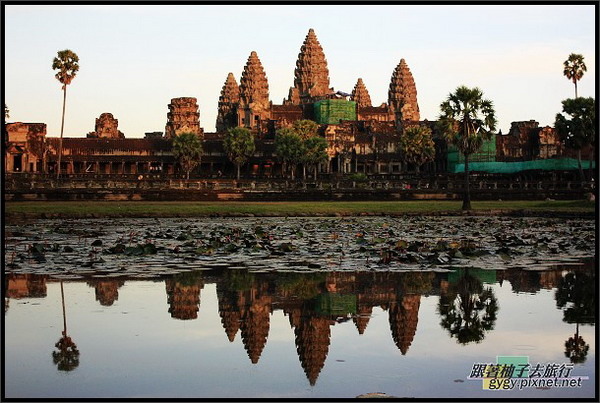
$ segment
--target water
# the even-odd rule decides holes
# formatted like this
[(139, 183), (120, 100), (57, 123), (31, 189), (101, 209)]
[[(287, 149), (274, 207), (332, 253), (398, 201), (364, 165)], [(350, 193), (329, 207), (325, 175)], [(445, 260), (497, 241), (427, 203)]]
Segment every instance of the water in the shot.
[[(595, 324), (565, 323), (565, 309), (557, 308), (557, 290), (566, 288), (565, 275), (571, 272), (579, 276), (591, 276), (591, 265), (539, 272), (470, 270), (461, 277), (446, 273), (342, 273), (282, 275), (221, 271), (186, 274), (149, 281), (98, 278), (92, 281), (63, 281), (67, 333), (79, 352), (77, 365), (61, 371), (51, 355), (64, 329), (60, 280), (38, 275), (9, 275), (5, 317), (5, 367), (6, 397), (36, 398), (149, 397), (305, 397), (353, 397), (367, 393), (379, 392), (399, 397), (593, 397), (595, 385)], [(474, 363), (496, 362), (496, 355), (528, 356), (529, 363), (571, 363), (564, 353), (566, 340), (577, 331), (589, 346), (584, 363), (574, 364), (573, 376), (588, 376), (580, 388), (530, 389), (506, 392), (483, 390), (481, 380), (468, 380)], [(452, 316), (439, 314), (443, 303), (460, 299), (456, 294), (467, 276), (481, 294), (489, 288), (498, 308), (489, 330), (480, 330), (472, 341), (459, 341), (440, 322)], [(486, 315), (486, 308), (470, 312), (482, 320)]]
[[(37, 221), (5, 225), (5, 398), (350, 398), (369, 393), (384, 393), (389, 396), (427, 398), (557, 398), (595, 397), (596, 288), (593, 222), (522, 219), (435, 220), (372, 218), (368, 219), (212, 220)], [(484, 390), (482, 380), (468, 379), (476, 363), (497, 363), (497, 356), (516, 356), (525, 363), (568, 367), (581, 386), (573, 388), (528, 388), (506, 391)], [(128, 254), (109, 252), (124, 238), (126, 247), (150, 243), (157, 248)], [(581, 346), (569, 349), (572, 359), (565, 356), (565, 343), (576, 338)], [(243, 244), (250, 231), (261, 248)], [(214, 240), (226, 236), (240, 247), (226, 250), (228, 243)], [(493, 237), (493, 232), (511, 227), (511, 233)], [(56, 345), (62, 339), (63, 351)]]

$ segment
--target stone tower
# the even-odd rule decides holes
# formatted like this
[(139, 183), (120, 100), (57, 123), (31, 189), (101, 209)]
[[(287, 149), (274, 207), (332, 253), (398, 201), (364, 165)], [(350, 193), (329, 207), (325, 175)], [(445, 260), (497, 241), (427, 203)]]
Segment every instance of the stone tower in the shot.
[(118, 130), (118, 120), (110, 113), (102, 113), (95, 121), (95, 132), (89, 133), (87, 137), (108, 138), (124, 138), (124, 134)]
[(399, 122), (408, 120), (413, 121), (420, 121), (419, 109), (417, 101), (417, 93), (415, 83), (411, 72), (403, 58), (400, 62), (394, 71), (391, 80), (388, 93), (388, 103), (391, 115)]
[(367, 89), (363, 82), (362, 78), (358, 78), (358, 80), (352, 92), (351, 96), (351, 100), (356, 102), (358, 107), (371, 107), (372, 103)]
[(322, 48), (312, 27), (308, 33), (302, 46), (296, 63), (294, 83), (294, 87), (290, 89), (290, 93), (288, 99), (288, 103), (293, 104), (306, 103), (310, 103), (314, 97), (320, 97), (325, 96), (331, 92), (330, 88), (329, 73), (325, 56)]
[(190, 97), (182, 97), (180, 98), (173, 98), (168, 106), (169, 110), (167, 114), (167, 123), (165, 129), (165, 138), (170, 139), (175, 137), (179, 134), (185, 132), (191, 132), (202, 136), (203, 132), (199, 125), (199, 110), (196, 98)]
[(246, 293), (242, 301), (251, 303), (250, 307), (246, 305), (241, 309), (242, 313), (240, 327), (242, 342), (251, 361), (254, 364), (258, 363), (263, 350), (266, 344), (269, 332), (272, 298), (267, 295), (260, 295), (258, 289), (254, 289), (243, 293)]
[(241, 76), (239, 91), (240, 93), (240, 99), (238, 111), (238, 125), (246, 127), (255, 128), (259, 126), (261, 120), (268, 119), (270, 115), (269, 88), (267, 78), (265, 72), (256, 52), (252, 51), (245, 66)]
[(204, 285), (202, 282), (190, 285), (186, 285), (172, 279), (165, 280), (168, 304), (169, 304), (169, 312), (172, 318), (183, 320), (195, 319), (197, 318), (200, 305), (200, 292)]
[(402, 355), (406, 354), (414, 338), (417, 329), (418, 317), (421, 295), (419, 294), (403, 295), (399, 301), (391, 303), (389, 310), (389, 320), (392, 337), (396, 345), (399, 349)]
[(216, 122), (216, 128), (217, 132), (222, 132), (227, 130), (228, 128), (235, 127), (237, 123), (237, 118), (236, 113), (238, 105), (240, 101), (240, 89), (231, 71), (228, 75), (220, 94), (218, 106), (218, 114)]
[(308, 311), (304, 308), (295, 308), (288, 312), (291, 325), (294, 329), (296, 349), (298, 354), (301, 365), (311, 386), (315, 385), (319, 375), (325, 363), (328, 353), (331, 337), (331, 326), (336, 322), (324, 317), (317, 316), (312, 312)]

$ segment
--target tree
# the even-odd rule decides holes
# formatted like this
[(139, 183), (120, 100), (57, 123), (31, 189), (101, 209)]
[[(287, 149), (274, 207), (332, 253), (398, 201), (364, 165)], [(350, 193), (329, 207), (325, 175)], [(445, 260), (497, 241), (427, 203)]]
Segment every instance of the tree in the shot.
[(563, 322), (576, 323), (576, 331), (573, 337), (569, 337), (565, 342), (565, 356), (569, 358), (572, 363), (581, 363), (585, 361), (590, 347), (579, 333), (579, 324), (587, 324), (594, 325), (596, 321), (596, 278), (594, 270), (576, 270), (568, 273), (559, 280), (555, 294), (556, 306), (563, 310)]
[(224, 139), (223, 146), (228, 157), (236, 166), (237, 172), (237, 179), (240, 180), (240, 166), (246, 162), (254, 153), (255, 149), (255, 143), (253, 135), (249, 129), (241, 127), (228, 129)]
[(292, 126), (294, 130), (302, 139), (302, 140), (306, 140), (311, 137), (317, 136), (318, 124), (312, 120), (304, 119), (294, 121)]
[(58, 350), (52, 352), (53, 361), (54, 363), (60, 371), (73, 371), (79, 364), (79, 357), (80, 353), (76, 345), (68, 335), (67, 332), (67, 327), (63, 280), (60, 281), (63, 318), (63, 327), (62, 336), (55, 345)]
[(55, 75), (56, 79), (62, 84), (63, 94), (63, 102), (62, 117), (60, 138), (59, 145), (58, 156), (57, 179), (59, 178), (60, 174), (62, 154), (62, 150), (64, 126), (66, 99), (66, 93), (67, 87), (75, 77), (79, 69), (79, 59), (76, 53), (75, 53), (68, 49), (57, 52), (57, 57), (54, 58), (51, 69), (59, 71)]
[(575, 89), (575, 98), (578, 98), (577, 91), (577, 81), (579, 81), (587, 70), (587, 68), (583, 60), (584, 59), (583, 55), (573, 53), (569, 55), (567, 60), (563, 62), (564, 67), (563, 74), (570, 80), (574, 83)]
[[(560, 113), (556, 115), (555, 122), (555, 127), (562, 142), (568, 147), (577, 151), (578, 167), (581, 180), (585, 180), (581, 163), (581, 150), (587, 146), (595, 144), (596, 136), (596, 129), (595, 122), (596, 118), (595, 107), (595, 98), (589, 98), (584, 98), (566, 99), (562, 101), (563, 108), (563, 112), (571, 117), (569, 118)], [(592, 169), (593, 153), (590, 159), (590, 172)], [(594, 148), (592, 146), (592, 154)]]
[(190, 172), (200, 164), (202, 152), (203, 152), (202, 142), (201, 138), (197, 134), (190, 132), (186, 132), (178, 135), (173, 139), (173, 152), (175, 157), (179, 162), (181, 166), (186, 173), (186, 179), (189, 179)]
[(304, 155), (302, 161), (304, 164), (314, 169), (314, 177), (316, 181), (317, 175), (317, 168), (320, 163), (324, 163), (328, 161), (328, 156), (327, 151), (328, 143), (326, 139), (322, 137), (310, 137), (304, 141)]
[(469, 156), (477, 151), (482, 147), (484, 140), (490, 139), (497, 123), (492, 101), (482, 98), (484, 93), (478, 88), (469, 88), (465, 86), (460, 86), (440, 105), (441, 113), (438, 123), (440, 130), (449, 143), (455, 145), (465, 158), (465, 189), (462, 210), (471, 210), (469, 182)]
[(275, 151), (278, 157), (282, 162), (283, 166), (283, 170), (285, 173), (287, 167), (291, 167), (291, 179), (294, 179), (295, 168), (298, 163), (302, 162), (305, 153), (304, 146), (302, 139), (293, 128), (284, 128), (277, 131), (275, 138)]
[(414, 164), (418, 173), (421, 165), (434, 160), (435, 154), (435, 145), (432, 138), (431, 128), (421, 126), (410, 126), (401, 134), (399, 141), (399, 147), (405, 161)]
[(498, 304), (492, 288), (484, 288), (481, 281), (467, 270), (455, 284), (451, 284), (447, 294), (441, 294), (438, 306), (438, 312), (442, 318), (440, 325), (449, 332), (450, 337), (455, 337), (460, 344), (467, 344), (473, 342), (478, 343), (484, 339), (485, 333), (493, 329), (497, 318)]

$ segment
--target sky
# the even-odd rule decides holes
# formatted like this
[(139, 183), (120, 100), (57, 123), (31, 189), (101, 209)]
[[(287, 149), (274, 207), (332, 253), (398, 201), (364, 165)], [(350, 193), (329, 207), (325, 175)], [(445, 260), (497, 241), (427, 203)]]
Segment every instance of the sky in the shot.
[(498, 120), (498, 128), (505, 134), (513, 121), (537, 120), (541, 126), (553, 126), (555, 115), (561, 111), (563, 99), (574, 97), (574, 84), (563, 75), (563, 63), (570, 53), (582, 53), (588, 70), (578, 84), (578, 96), (595, 97), (596, 79), (595, 5), (562, 5), (547, 3), (538, 5), (205, 5), (4, 5), (4, 101), (10, 112), (9, 122), (47, 123), (47, 136), (60, 137), (63, 93), (50, 65), (59, 50), (70, 49), (79, 55), (79, 72), (67, 90), (64, 137), (84, 137), (94, 129), (95, 119), (105, 112), (112, 113), (127, 138), (142, 138), (146, 132), (164, 131), (170, 99), (180, 97), (195, 97), (198, 101), (201, 127), (207, 132), (214, 132), (219, 96), (228, 73), (232, 72), (238, 82), (251, 51), (256, 51), (266, 72), (271, 102), (281, 104), (293, 83), (295, 66), (301, 46), (310, 28), (314, 30), (327, 58), (331, 87), (350, 93), (359, 77), (363, 79), (375, 107), (385, 102), (392, 73), (402, 58), (406, 60), (416, 83), (421, 119), (436, 120), (440, 112), (439, 106), (458, 86), (479, 87), (486, 98), (493, 102)]

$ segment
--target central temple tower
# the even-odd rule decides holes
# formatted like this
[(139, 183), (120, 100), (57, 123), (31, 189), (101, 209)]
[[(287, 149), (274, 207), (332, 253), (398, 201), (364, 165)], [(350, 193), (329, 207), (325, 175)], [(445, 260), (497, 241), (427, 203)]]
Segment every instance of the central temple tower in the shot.
[(290, 88), (287, 104), (298, 105), (312, 102), (315, 98), (327, 96), (331, 91), (329, 76), (329, 72), (326, 59), (322, 48), (312, 27), (307, 35), (299, 53), (294, 75), (294, 87)]

